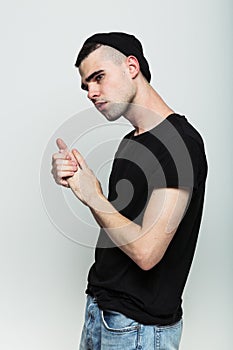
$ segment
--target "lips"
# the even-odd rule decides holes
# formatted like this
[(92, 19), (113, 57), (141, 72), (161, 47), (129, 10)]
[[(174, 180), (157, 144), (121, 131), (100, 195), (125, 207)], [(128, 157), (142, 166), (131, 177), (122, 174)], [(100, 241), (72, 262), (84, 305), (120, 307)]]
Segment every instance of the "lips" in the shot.
[(94, 103), (96, 108), (99, 110), (103, 110), (105, 107), (107, 103), (106, 101), (98, 101)]

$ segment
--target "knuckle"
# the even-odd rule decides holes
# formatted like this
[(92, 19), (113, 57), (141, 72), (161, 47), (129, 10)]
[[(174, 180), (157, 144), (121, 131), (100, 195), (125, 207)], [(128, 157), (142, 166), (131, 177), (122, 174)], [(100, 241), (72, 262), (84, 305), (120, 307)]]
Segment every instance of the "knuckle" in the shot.
[(61, 165), (61, 163), (60, 159), (55, 159), (54, 163), (57, 167), (60, 163)]
[(56, 153), (55, 152), (52, 156), (52, 160), (55, 161), (56, 161), (58, 154)]

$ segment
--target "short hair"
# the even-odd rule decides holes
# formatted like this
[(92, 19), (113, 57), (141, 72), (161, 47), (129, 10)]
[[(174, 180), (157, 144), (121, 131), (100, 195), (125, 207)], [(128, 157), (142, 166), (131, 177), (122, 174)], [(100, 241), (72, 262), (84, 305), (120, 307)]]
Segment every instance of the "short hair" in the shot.
[[(107, 48), (112, 48), (116, 50), (116, 52), (110, 51), (109, 50), (105, 52), (104, 59), (109, 59), (113, 60), (117, 63), (122, 62), (123, 58), (127, 57), (131, 55), (135, 56), (139, 63), (141, 72), (149, 83), (151, 79), (151, 75), (148, 63), (144, 55), (142, 45), (140, 41), (133, 35), (121, 32), (112, 32), (108, 33), (97, 33), (93, 35), (86, 39), (80, 52), (77, 59), (75, 66), (79, 67), (83, 59), (89, 55), (93, 51), (102, 45), (103, 45)], [(122, 56), (118, 56), (118, 52), (122, 54)], [(88, 46), (85, 44), (90, 44)]]
[(107, 45), (96, 43), (89, 42), (84, 44), (79, 53), (75, 64), (75, 65), (78, 69), (81, 63), (85, 58), (89, 56), (90, 52), (91, 53), (102, 46), (104, 49), (104, 58), (112, 61), (116, 64), (121, 64), (126, 56), (116, 49)]
[(91, 53), (101, 46), (102, 46), (101, 44), (92, 42), (93, 43), (85, 43), (81, 49), (76, 60), (75, 65), (78, 69), (81, 63), (85, 58), (89, 56), (90, 52)]

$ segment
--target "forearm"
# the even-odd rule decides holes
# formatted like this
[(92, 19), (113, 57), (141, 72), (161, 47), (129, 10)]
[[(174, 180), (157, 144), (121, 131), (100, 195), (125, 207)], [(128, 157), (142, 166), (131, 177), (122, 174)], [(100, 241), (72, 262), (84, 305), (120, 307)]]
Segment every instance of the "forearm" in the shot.
[[(79, 165), (78, 169), (73, 176), (68, 178), (67, 181), (71, 189), (78, 199), (82, 201), (85, 205), (89, 207), (98, 224), (104, 229), (112, 241), (140, 267), (146, 270), (152, 267), (160, 260), (168, 241), (166, 236), (164, 239), (160, 233), (164, 231), (164, 220), (161, 220), (161, 224), (158, 224), (156, 220), (143, 219), (142, 226), (136, 224), (118, 212), (103, 194), (101, 185), (90, 168), (89, 168), (80, 154), (77, 150), (73, 150), (73, 153)], [(152, 205), (153, 211), (158, 204), (157, 202)]]
[(104, 195), (96, 197), (88, 205), (94, 217), (98, 223), (106, 232), (114, 243), (131, 258), (132, 258), (136, 263), (139, 257), (138, 246), (137, 240), (141, 235), (141, 226), (136, 224), (132, 221), (128, 219), (117, 211)]

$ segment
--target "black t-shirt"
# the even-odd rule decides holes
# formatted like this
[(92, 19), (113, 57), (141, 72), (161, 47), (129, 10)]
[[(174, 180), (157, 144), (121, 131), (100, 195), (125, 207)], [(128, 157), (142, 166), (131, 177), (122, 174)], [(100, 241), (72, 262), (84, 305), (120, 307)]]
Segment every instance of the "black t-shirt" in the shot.
[(182, 315), (182, 294), (192, 261), (199, 231), (203, 207), (207, 166), (203, 142), (200, 135), (184, 116), (173, 113), (152, 129), (134, 137), (134, 129), (122, 139), (115, 156), (109, 181), (109, 192), (108, 199), (121, 214), (140, 225), (142, 221), (144, 212), (152, 191), (157, 188), (188, 188), (191, 192), (189, 204), (173, 238), (160, 262), (148, 271), (144, 271), (119, 248), (115, 246), (105, 231), (101, 229), (95, 252), (95, 261), (89, 272), (87, 292), (96, 298), (100, 308), (118, 311), (143, 324), (167, 325), (178, 321)]

